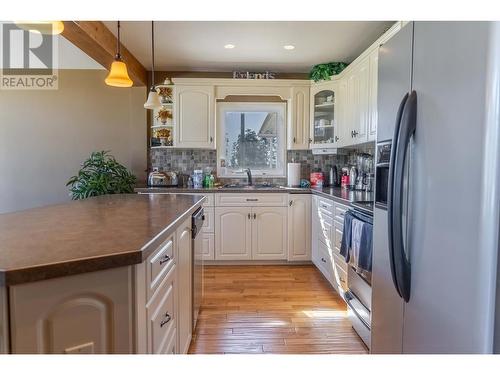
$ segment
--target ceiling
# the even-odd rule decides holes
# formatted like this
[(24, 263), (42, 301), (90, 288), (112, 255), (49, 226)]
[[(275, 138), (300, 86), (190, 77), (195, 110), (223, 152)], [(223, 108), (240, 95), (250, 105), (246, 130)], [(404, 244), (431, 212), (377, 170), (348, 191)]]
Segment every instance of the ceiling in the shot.
[[(337, 61), (351, 62), (394, 23), (389, 21), (335, 21), (327, 22), (305, 21), (282, 22), (268, 21), (155, 21), (155, 64), (157, 70), (170, 71), (209, 71), (218, 72), (238, 70), (268, 70), (276, 72), (297, 73), (307, 73), (313, 65), (324, 62)], [(151, 71), (151, 21), (121, 21), (121, 41), (129, 50), (147, 69)], [(116, 35), (116, 21), (105, 21), (106, 26)], [(283, 45), (295, 45), (294, 50), (284, 50)], [(224, 49), (225, 44), (234, 44), (234, 49)]]

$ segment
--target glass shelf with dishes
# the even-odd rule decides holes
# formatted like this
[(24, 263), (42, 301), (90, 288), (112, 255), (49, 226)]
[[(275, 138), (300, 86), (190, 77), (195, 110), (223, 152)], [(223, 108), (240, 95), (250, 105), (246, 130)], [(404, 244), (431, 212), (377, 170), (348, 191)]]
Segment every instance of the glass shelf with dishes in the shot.
[(335, 92), (331, 90), (322, 90), (314, 95), (313, 131), (312, 141), (314, 145), (334, 144), (335, 115)]
[(165, 83), (155, 86), (160, 99), (161, 107), (152, 111), (150, 148), (170, 148), (174, 147), (174, 142), (173, 140), (175, 123), (174, 120), (174, 86), (168, 77), (164, 82)]

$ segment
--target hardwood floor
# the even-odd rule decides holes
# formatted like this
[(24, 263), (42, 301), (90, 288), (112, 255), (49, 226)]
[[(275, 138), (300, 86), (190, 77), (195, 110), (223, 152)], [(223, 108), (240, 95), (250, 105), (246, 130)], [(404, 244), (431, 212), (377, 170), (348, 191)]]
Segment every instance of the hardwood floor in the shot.
[(205, 268), (205, 296), (197, 325), (190, 348), (188, 353), (208, 354), (239, 353), (310, 354), (328, 353), (347, 354), (361, 354), (369, 352), (352, 328), (346, 314), (346, 305), (314, 266), (310, 265), (296, 266), (281, 265), (279, 266), (209, 266)]

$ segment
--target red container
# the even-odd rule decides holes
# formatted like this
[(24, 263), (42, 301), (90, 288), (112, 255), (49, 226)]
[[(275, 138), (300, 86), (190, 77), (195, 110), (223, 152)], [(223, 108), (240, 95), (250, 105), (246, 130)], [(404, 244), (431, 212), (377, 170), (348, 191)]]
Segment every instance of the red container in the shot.
[(323, 187), (324, 185), (324, 176), (322, 172), (312, 172), (310, 175), (311, 188), (312, 187)]
[(341, 187), (343, 188), (347, 188), (349, 185), (349, 175), (345, 174), (343, 174), (341, 180)]

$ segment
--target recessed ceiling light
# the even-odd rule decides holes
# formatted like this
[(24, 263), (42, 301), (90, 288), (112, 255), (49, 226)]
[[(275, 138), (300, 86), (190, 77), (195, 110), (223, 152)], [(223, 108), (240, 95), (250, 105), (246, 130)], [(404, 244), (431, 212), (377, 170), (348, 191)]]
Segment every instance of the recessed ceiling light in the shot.
[(223, 47), (226, 49), (231, 49), (235, 48), (235, 45), (233, 44), (227, 44)]
[(295, 49), (295, 46), (293, 45), (284, 45), (283, 48), (287, 50), (291, 50)]

